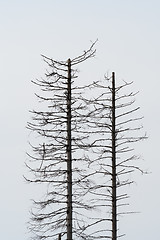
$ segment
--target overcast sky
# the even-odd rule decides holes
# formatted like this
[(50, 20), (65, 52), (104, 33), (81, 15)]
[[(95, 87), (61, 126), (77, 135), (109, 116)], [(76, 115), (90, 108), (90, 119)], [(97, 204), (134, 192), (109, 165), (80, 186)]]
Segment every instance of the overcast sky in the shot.
[(32, 187), (24, 182), (23, 176), (27, 171), (24, 166), (26, 157), (25, 153), (28, 147), (29, 133), (25, 130), (26, 123), (30, 118), (29, 110), (35, 106), (34, 89), (30, 81), (44, 75), (46, 66), (42, 59), (41, 54), (59, 60), (64, 60), (75, 57), (80, 54), (90, 46), (91, 41), (98, 39), (96, 46), (97, 52), (95, 58), (79, 65), (80, 75), (82, 82), (101, 79), (106, 72), (116, 71), (117, 80), (134, 81), (133, 90), (140, 90), (136, 103), (141, 106), (141, 112), (144, 116), (144, 126), (148, 133), (149, 139), (138, 147), (137, 150), (144, 160), (142, 166), (152, 173), (146, 176), (137, 175), (136, 184), (129, 190), (132, 197), (132, 209), (142, 212), (141, 213), (122, 218), (122, 231), (128, 234), (123, 239), (137, 240), (142, 239), (148, 240), (159, 239), (160, 205), (159, 170), (160, 166), (159, 153), (159, 138), (160, 131), (159, 127), (160, 117), (159, 107), (160, 67), (160, 0), (151, 0), (66, 0), (0, 0), (0, 76), (1, 80), (0, 91), (0, 134), (1, 165), (0, 178), (0, 222), (1, 240), (27, 240), (29, 236), (27, 232), (26, 223), (29, 219), (29, 210), (32, 205), (30, 200), (36, 194)]

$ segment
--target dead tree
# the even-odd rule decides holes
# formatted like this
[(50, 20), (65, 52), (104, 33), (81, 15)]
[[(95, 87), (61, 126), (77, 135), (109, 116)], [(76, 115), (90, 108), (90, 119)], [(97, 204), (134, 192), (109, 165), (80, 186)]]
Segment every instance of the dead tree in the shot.
[(84, 224), (83, 212), (88, 210), (92, 207), (84, 201), (85, 197), (88, 192), (90, 184), (87, 178), (88, 173), (87, 168), (89, 160), (84, 153), (87, 136), (83, 129), (83, 125), (86, 120), (85, 116), (86, 106), (81, 98), (84, 87), (77, 86), (77, 71), (72, 68), (79, 64), (94, 56), (95, 52), (93, 43), (88, 51), (86, 51), (81, 55), (71, 60), (63, 61), (56, 61), (43, 55), (44, 60), (50, 68), (44, 78), (32, 82), (41, 89), (40, 93), (36, 95), (40, 102), (40, 107), (36, 110), (31, 111), (32, 116), (32, 121), (28, 123), (28, 129), (34, 134), (30, 142), (33, 153), (28, 154), (30, 161), (26, 164), (32, 175), (26, 178), (28, 182), (41, 183), (41, 189), (46, 191), (42, 200), (34, 200), (34, 208), (32, 212), (32, 216), (30, 226), (31, 231), (35, 234), (35, 239), (57, 239), (58, 236), (68, 240), (77, 239), (77, 237), (81, 238), (80, 234)]
[(88, 150), (90, 161), (89, 167), (91, 172), (90, 179), (95, 180), (95, 184), (91, 186), (89, 190), (91, 200), (93, 206), (100, 210), (96, 214), (96, 212), (90, 217), (90, 221), (87, 227), (91, 239), (109, 239), (116, 240), (124, 234), (118, 234), (118, 226), (119, 216), (131, 212), (127, 210), (128, 200), (127, 186), (133, 183), (132, 177), (135, 170), (143, 172), (136, 161), (140, 158), (134, 153), (135, 143), (147, 138), (144, 133), (141, 125), (140, 125), (142, 118), (137, 116), (139, 108), (135, 106), (135, 97), (137, 93), (130, 92), (126, 93), (127, 89), (132, 83), (123, 82), (121, 86), (116, 86), (115, 81), (115, 73), (113, 72), (111, 77), (105, 77), (104, 81), (100, 81), (94, 82), (89, 91), (92, 92), (92, 99), (86, 97), (86, 103), (90, 110), (86, 116), (88, 133), (90, 137), (88, 141), (90, 146)]

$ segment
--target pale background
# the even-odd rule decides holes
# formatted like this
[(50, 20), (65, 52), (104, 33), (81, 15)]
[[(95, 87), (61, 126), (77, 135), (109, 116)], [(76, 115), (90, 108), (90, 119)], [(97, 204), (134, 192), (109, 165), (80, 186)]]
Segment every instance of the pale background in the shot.
[(160, 73), (159, 69), (160, 57), (160, 0), (149, 0), (69, 0), (0, 0), (0, 77), (1, 81), (0, 90), (0, 148), (1, 154), (0, 159), (1, 163), (0, 168), (0, 222), (1, 240), (27, 240), (31, 234), (27, 233), (26, 223), (29, 219), (29, 210), (32, 205), (30, 199), (39, 193), (33, 187), (25, 183), (23, 176), (27, 171), (24, 165), (28, 146), (29, 134), (25, 128), (27, 122), (30, 118), (29, 110), (36, 105), (34, 94), (35, 90), (30, 81), (35, 78), (43, 76), (46, 66), (42, 59), (40, 54), (59, 60), (64, 60), (75, 57), (80, 54), (90, 46), (90, 41), (100, 40), (96, 43), (97, 53), (95, 58), (79, 66), (82, 82), (101, 79), (105, 73), (115, 71), (118, 80), (134, 81), (133, 90), (141, 90), (136, 103), (141, 106), (141, 112), (144, 116), (144, 126), (148, 133), (149, 139), (137, 148), (137, 152), (141, 154), (144, 160), (142, 166), (152, 173), (146, 176), (137, 175), (136, 184), (130, 189), (132, 208), (142, 213), (122, 218), (121, 232), (128, 234), (123, 239), (137, 240), (142, 239), (148, 240), (160, 238), (159, 229), (160, 216), (159, 159), (159, 136), (160, 132), (159, 125), (160, 118), (159, 103)]

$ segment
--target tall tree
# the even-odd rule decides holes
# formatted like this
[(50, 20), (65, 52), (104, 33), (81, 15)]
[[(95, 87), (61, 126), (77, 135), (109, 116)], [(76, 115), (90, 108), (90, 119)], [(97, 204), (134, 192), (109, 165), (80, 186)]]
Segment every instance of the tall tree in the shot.
[(102, 81), (94, 82), (92, 86), (91, 85), (93, 98), (86, 98), (86, 103), (89, 108), (88, 114), (86, 115), (87, 121), (88, 133), (90, 137), (88, 141), (90, 146), (88, 150), (89, 153), (91, 174), (90, 179), (96, 182), (90, 187), (89, 191), (93, 206), (99, 209), (98, 213), (95, 212), (90, 220), (90, 224), (86, 227), (90, 234), (90, 239), (110, 239), (115, 240), (122, 235), (118, 233), (118, 226), (119, 216), (130, 212), (125, 208), (128, 204), (127, 200), (129, 196), (128, 195), (127, 186), (133, 183), (131, 179), (133, 172), (137, 170), (143, 173), (143, 172), (136, 161), (140, 158), (134, 152), (135, 143), (140, 141), (146, 139), (141, 123), (142, 117), (137, 116), (139, 108), (135, 106), (135, 97), (137, 93), (132, 92), (127, 93), (127, 87), (129, 88), (132, 83), (123, 82), (120, 86), (116, 86), (115, 79), (115, 73), (113, 72), (111, 77), (107, 77)]
[(87, 211), (92, 207), (84, 201), (90, 184), (87, 178), (87, 174), (86, 170), (88, 165), (89, 160), (84, 153), (84, 148), (87, 147), (84, 142), (87, 137), (83, 129), (83, 125), (86, 119), (84, 115), (86, 107), (82, 98), (82, 94), (84, 87), (77, 86), (77, 70), (72, 68), (79, 64), (94, 56), (95, 52), (93, 43), (90, 48), (81, 55), (71, 60), (63, 61), (56, 61), (43, 55), (43, 57), (50, 70), (46, 74), (44, 79), (33, 81), (33, 83), (41, 89), (40, 93), (36, 95), (40, 102), (40, 107), (35, 110), (31, 111), (32, 115), (32, 121), (28, 123), (28, 129), (34, 133), (30, 144), (34, 154), (28, 154), (30, 162), (26, 164), (32, 175), (26, 178), (28, 182), (39, 183), (46, 192), (42, 200), (34, 200), (35, 207), (32, 212), (32, 216), (30, 226), (31, 231), (35, 234), (35, 239), (57, 239), (63, 237), (69, 240), (75, 239), (82, 236), (81, 229), (84, 227), (85, 217), (83, 217), (84, 211)]

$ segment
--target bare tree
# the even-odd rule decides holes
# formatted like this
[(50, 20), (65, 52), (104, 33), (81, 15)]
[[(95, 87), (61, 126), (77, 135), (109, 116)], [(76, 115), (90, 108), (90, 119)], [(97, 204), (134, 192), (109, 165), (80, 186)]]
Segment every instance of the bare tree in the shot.
[[(88, 86), (80, 86), (77, 82), (77, 70), (72, 68), (95, 55), (94, 42), (88, 51), (77, 57), (66, 61), (56, 61), (43, 55), (44, 60), (48, 65), (50, 70), (46, 74), (44, 79), (33, 81), (33, 83), (41, 89), (40, 93), (36, 95), (40, 103), (40, 107), (32, 111), (32, 121), (28, 123), (28, 128), (33, 134), (33, 138), (30, 144), (32, 148), (33, 154), (28, 154), (30, 162), (26, 164), (31, 173), (31, 177), (26, 178), (28, 182), (40, 183), (41, 187), (45, 192), (44, 197), (40, 200), (34, 200), (34, 206), (30, 226), (31, 231), (35, 234), (35, 239), (83, 239), (87, 240), (100, 239), (110, 239), (115, 240), (124, 234), (119, 234), (118, 227), (119, 216), (131, 212), (126, 210), (128, 204), (128, 200), (127, 186), (133, 183), (131, 176), (136, 170), (144, 173), (136, 162), (139, 158), (134, 152), (134, 144), (146, 138), (139, 123), (143, 118), (136, 115), (140, 107), (135, 107), (135, 97), (137, 93), (129, 92), (127, 95), (126, 90), (132, 83), (123, 82), (122, 85), (116, 86), (115, 81), (115, 73), (110, 77), (105, 77), (104, 81), (93, 82)], [(88, 89), (87, 94), (83, 92)]]
[(135, 97), (137, 93), (130, 92), (126, 93), (127, 89), (132, 83), (123, 82), (121, 86), (116, 86), (115, 81), (115, 73), (113, 72), (111, 77), (105, 77), (104, 81), (95, 81), (89, 90), (93, 95), (92, 99), (86, 97), (86, 103), (90, 110), (86, 116), (88, 133), (90, 137), (88, 141), (90, 147), (88, 150), (90, 161), (89, 167), (92, 174), (88, 177), (96, 182), (90, 187), (89, 191), (92, 204), (99, 211), (94, 213), (90, 219), (90, 221), (86, 228), (90, 234), (90, 239), (109, 239), (116, 240), (124, 234), (118, 234), (118, 223), (120, 215), (130, 213), (127, 209), (128, 201), (127, 202), (128, 196), (127, 186), (133, 183), (132, 175), (136, 170), (144, 173), (135, 161), (139, 159), (134, 152), (134, 144), (147, 138), (143, 131), (142, 126), (140, 125), (142, 118), (137, 116), (139, 108), (135, 106)]
[(77, 71), (72, 68), (79, 64), (94, 56), (95, 52), (93, 43), (90, 48), (81, 55), (71, 60), (63, 61), (56, 61), (43, 55), (43, 57), (49, 68), (49, 72), (46, 73), (45, 78), (38, 80), (32, 82), (41, 89), (40, 93), (36, 94), (40, 103), (40, 107), (35, 110), (31, 111), (32, 116), (32, 121), (28, 123), (28, 128), (34, 134), (30, 144), (34, 153), (28, 154), (30, 161), (26, 164), (32, 175), (26, 178), (28, 182), (40, 183), (42, 189), (46, 192), (41, 200), (34, 200), (34, 206), (30, 226), (31, 231), (34, 233), (35, 239), (52, 239), (63, 238), (69, 240), (75, 239), (84, 235), (81, 230), (84, 226), (86, 217), (82, 215), (91, 208), (86, 196), (90, 187), (90, 183), (87, 177), (88, 175), (87, 168), (89, 161), (84, 150), (87, 149), (86, 142), (87, 135), (84, 131), (83, 126), (86, 120), (85, 114), (86, 106), (81, 96), (84, 89), (84, 87), (77, 86)]

